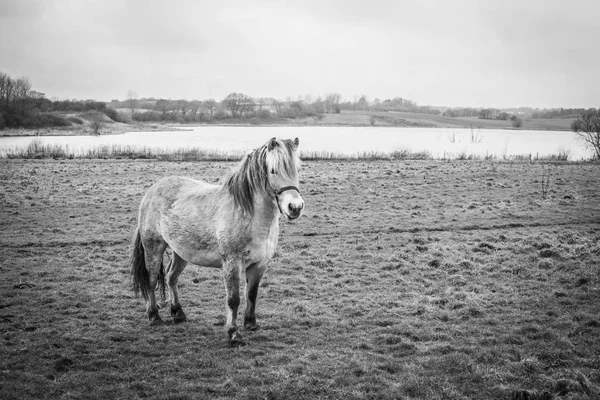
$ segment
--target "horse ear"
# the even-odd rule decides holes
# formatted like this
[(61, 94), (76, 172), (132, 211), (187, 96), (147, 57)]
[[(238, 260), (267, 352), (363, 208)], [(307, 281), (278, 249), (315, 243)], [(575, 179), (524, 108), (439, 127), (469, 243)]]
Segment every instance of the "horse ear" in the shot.
[(295, 150), (296, 149), (297, 149), (299, 145), (299, 141), (298, 137), (296, 137), (293, 142)]
[(268, 144), (268, 151), (270, 151), (277, 147), (277, 141), (276, 137), (272, 137), (274, 138), (271, 138)]

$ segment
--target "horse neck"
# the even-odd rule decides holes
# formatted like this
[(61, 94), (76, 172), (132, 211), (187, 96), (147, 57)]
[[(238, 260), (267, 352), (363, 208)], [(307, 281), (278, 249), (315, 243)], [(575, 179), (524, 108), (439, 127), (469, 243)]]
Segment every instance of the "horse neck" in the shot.
[[(262, 218), (269, 218), (278, 216), (279, 210), (273, 194), (266, 189), (270, 185), (253, 185), (253, 190), (249, 191), (245, 189), (249, 183), (244, 179), (248, 179), (242, 175), (233, 175), (223, 184), (222, 188), (226, 196), (230, 197), (235, 204), (243, 210), (241, 214), (246, 216), (250, 215), (251, 219)], [(229, 185), (235, 185), (231, 189)], [(247, 206), (250, 202), (253, 206)]]
[(276, 200), (274, 197), (263, 190), (258, 190), (254, 195), (254, 218), (277, 217), (279, 213), (279, 209), (277, 205)]

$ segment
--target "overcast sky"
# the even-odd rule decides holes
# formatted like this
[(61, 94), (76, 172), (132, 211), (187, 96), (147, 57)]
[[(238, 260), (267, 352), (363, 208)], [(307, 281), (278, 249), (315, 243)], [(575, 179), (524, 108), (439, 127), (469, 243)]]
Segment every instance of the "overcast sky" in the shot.
[(600, 107), (600, 0), (501, 0), (445, 1), (402, 0), (192, 1), (172, 1), (0, 0), (0, 70), (14, 77), (27, 76), (35, 89), (50, 97), (105, 100), (124, 99), (130, 89), (144, 97), (222, 100), (230, 92), (240, 92), (255, 97), (295, 98), (308, 95), (314, 98), (335, 92), (350, 101), (365, 94), (369, 100), (403, 97), (425, 105), (488, 107)]

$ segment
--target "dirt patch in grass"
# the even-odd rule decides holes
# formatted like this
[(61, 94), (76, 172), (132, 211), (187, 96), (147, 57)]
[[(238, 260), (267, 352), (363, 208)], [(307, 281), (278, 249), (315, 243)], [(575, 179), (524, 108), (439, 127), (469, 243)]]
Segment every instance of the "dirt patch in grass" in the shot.
[[(305, 215), (295, 222), (282, 221), (280, 248), (259, 289), (257, 316), (261, 329), (246, 333), (247, 346), (231, 348), (223, 331), (225, 303), (220, 272), (189, 265), (180, 280), (182, 303), (189, 322), (173, 326), (167, 312), (161, 309), (166, 326), (148, 327), (142, 302), (129, 291), (128, 248), (142, 195), (155, 180), (165, 175), (184, 175), (216, 181), (231, 169), (234, 163), (71, 160), (7, 161), (0, 164), (0, 398), (58, 398), (357, 398), (547, 398), (543, 397), (591, 399), (600, 397), (600, 272), (600, 172), (597, 165), (419, 161), (305, 162), (300, 185), (307, 209)], [(542, 191), (539, 181), (550, 170), (550, 185)]]

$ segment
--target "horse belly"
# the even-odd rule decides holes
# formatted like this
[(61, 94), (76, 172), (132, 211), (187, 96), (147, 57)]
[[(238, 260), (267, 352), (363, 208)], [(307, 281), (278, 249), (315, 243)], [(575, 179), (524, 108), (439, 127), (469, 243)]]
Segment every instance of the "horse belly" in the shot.
[(192, 259), (191, 263), (194, 264), (205, 267), (214, 268), (222, 268), (223, 262), (222, 264), (222, 259), (219, 252), (212, 251), (208, 251), (200, 252), (196, 253)]
[(208, 234), (200, 235), (190, 234), (186, 236), (176, 237), (169, 235), (167, 241), (171, 248), (183, 259), (190, 263), (201, 266), (219, 268), (222, 266), (222, 260), (217, 241)]

